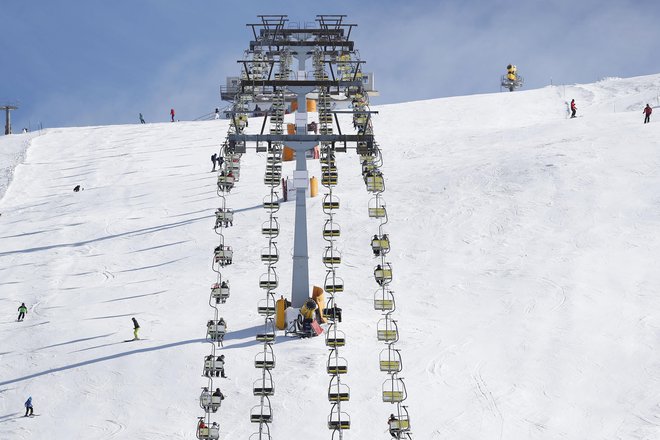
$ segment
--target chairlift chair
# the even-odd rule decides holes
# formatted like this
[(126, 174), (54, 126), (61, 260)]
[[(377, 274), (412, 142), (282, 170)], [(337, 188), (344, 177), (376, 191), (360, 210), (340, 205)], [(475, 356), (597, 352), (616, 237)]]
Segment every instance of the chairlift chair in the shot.
[(374, 218), (383, 218), (387, 216), (385, 202), (379, 197), (373, 197), (369, 202), (368, 211), (369, 217)]
[(266, 396), (263, 397), (261, 405), (257, 405), (252, 408), (250, 414), (250, 419), (252, 423), (271, 423), (273, 418), (272, 409), (269, 398)]
[(348, 363), (346, 359), (342, 357), (336, 357), (334, 348), (330, 352), (326, 365), (326, 369), (328, 374), (334, 375), (345, 374), (348, 372)]
[(276, 263), (279, 259), (279, 253), (275, 242), (270, 241), (268, 247), (264, 247), (261, 251), (261, 261), (267, 264), (271, 264)]
[(230, 295), (230, 290), (229, 286), (228, 281), (224, 280), (223, 283), (216, 283), (212, 285), (211, 292), (211, 297), (216, 300), (216, 303), (222, 303), (224, 304)]
[(257, 368), (269, 370), (275, 368), (275, 364), (276, 364), (274, 352), (271, 344), (264, 344), (264, 351), (258, 353), (255, 357), (255, 368)]
[[(198, 439), (203, 440), (219, 440), (219, 428), (217, 425), (207, 426), (201, 427), (199, 421), (198, 421), (196, 433)], [(199, 417), (200, 421), (203, 420), (203, 417)]]
[(232, 264), (233, 254), (233, 249), (229, 246), (219, 245), (214, 251), (214, 262), (222, 267)]
[(224, 369), (224, 361), (220, 360), (213, 355), (209, 355), (204, 358), (204, 363), (203, 376), (208, 378), (217, 377), (221, 376)]
[(260, 288), (268, 290), (272, 290), (278, 288), (278, 278), (276, 273), (273, 269), (269, 267), (268, 272), (261, 275), (259, 283)]
[(273, 238), (277, 237), (279, 234), (279, 223), (276, 217), (270, 217), (268, 221), (264, 222), (261, 229), (263, 235)]
[(374, 235), (373, 240), (372, 238), (371, 244), (372, 250), (375, 256), (379, 256), (384, 255), (388, 253), (390, 249), (390, 243), (389, 238), (387, 234), (380, 235)]
[(329, 194), (324, 195), (323, 204), (323, 209), (324, 213), (329, 214), (333, 212), (334, 210), (339, 209), (340, 204), (339, 199), (337, 196)]
[(406, 406), (402, 405), (399, 405), (398, 415), (395, 419), (388, 421), (389, 429), (392, 433), (404, 433), (410, 431), (410, 417)]
[(222, 342), (223, 339), (226, 333), (226, 325), (225, 321), (221, 318), (220, 320), (209, 320), (207, 323), (207, 338), (215, 342)]
[(211, 412), (215, 413), (220, 408), (222, 399), (221, 400), (221, 396), (212, 395), (208, 388), (204, 387), (202, 392), (200, 396), (200, 407), (207, 413)]
[(256, 340), (260, 342), (271, 342), (275, 340), (275, 324), (273, 318), (268, 317), (265, 321), (264, 326), (262, 331), (256, 333)]
[(261, 300), (258, 304), (258, 313), (263, 316), (273, 316), (276, 312), (276, 302), (275, 297), (273, 293), (268, 293), (267, 298)]
[(336, 249), (330, 246), (327, 246), (323, 255), (322, 260), (326, 267), (330, 267), (341, 264), (341, 253)]
[(365, 180), (368, 192), (376, 193), (377, 192), (384, 192), (385, 188), (383, 175), (379, 171), (373, 170), (373, 171), (368, 172), (372, 174), (366, 174), (366, 178)]
[(403, 401), (407, 399), (407, 394), (405, 384), (402, 379), (398, 379), (394, 374), (393, 376), (385, 381), (382, 386), (382, 398), (383, 402), (390, 403), (398, 403)]
[(334, 384), (332, 379), (328, 389), (328, 400), (331, 402), (344, 402), (350, 400), (350, 389), (347, 385), (338, 382), (334, 382)]
[(339, 225), (337, 224), (332, 220), (326, 220), (323, 230), (323, 238), (339, 237), (340, 235), (341, 230)]
[(216, 217), (215, 229), (221, 227), (233, 226), (233, 210), (228, 208), (218, 208), (215, 213)]
[(329, 270), (326, 275), (324, 285), (324, 291), (331, 293), (340, 293), (344, 291), (344, 283), (342, 278), (336, 276), (334, 270)]
[(345, 346), (346, 338), (344, 332), (337, 330), (338, 331), (333, 331), (332, 326), (327, 330), (326, 335), (325, 342), (326, 346), (332, 348), (341, 347)]
[(269, 210), (272, 212), (276, 212), (278, 211), (280, 207), (280, 200), (278, 199), (276, 194), (277, 193), (266, 196), (263, 201), (263, 205), (264, 209)]
[(221, 172), (218, 176), (217, 185), (219, 190), (226, 192), (230, 192), (231, 190), (234, 186), (235, 179), (233, 175), (229, 176), (224, 174)]
[(328, 417), (328, 428), (331, 430), (346, 430), (350, 429), (350, 416), (345, 412), (341, 412), (333, 406), (331, 413)]
[(265, 375), (261, 379), (257, 379), (253, 384), (253, 396), (270, 396), (274, 395), (274, 383), (270, 371), (266, 370)]
[(381, 288), (376, 291), (374, 295), (374, 309), (380, 311), (390, 311), (394, 310), (395, 306), (395, 301), (391, 291), (387, 288), (383, 289)]
[(380, 352), (379, 357), (379, 366), (380, 370), (389, 373), (397, 373), (402, 371), (402, 359), (398, 349), (396, 349), (390, 346)]
[(398, 331), (398, 327), (393, 319), (387, 314), (386, 317), (378, 321), (377, 326), (377, 338), (379, 341), (390, 342), (395, 342), (399, 339)]
[(336, 172), (327, 171), (321, 173), (321, 184), (324, 186), (329, 187), (337, 185), (338, 179), (338, 173)]
[(392, 268), (390, 262), (384, 262), (383, 266), (379, 265), (374, 269), (374, 276), (377, 283), (382, 286), (389, 284), (392, 280)]

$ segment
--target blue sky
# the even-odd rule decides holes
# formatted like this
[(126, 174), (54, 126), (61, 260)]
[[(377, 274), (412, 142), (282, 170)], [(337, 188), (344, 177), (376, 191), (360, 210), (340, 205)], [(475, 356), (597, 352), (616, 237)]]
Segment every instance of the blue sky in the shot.
[(336, 0), (332, 1), (208, 0), (0, 0), (0, 23), (4, 32), (0, 42), (1, 61), (0, 102), (19, 100), (21, 108), (13, 114), (14, 130), (42, 123), (45, 127), (135, 123), (141, 111), (148, 122), (167, 121), (170, 108), (174, 107), (180, 120), (194, 119), (221, 105), (218, 92), (226, 77), (238, 74), (237, 63), (252, 36), (244, 24), (255, 21), (258, 14), (287, 14), (293, 22), (313, 21), (317, 13), (348, 14), (348, 21), (359, 25), (352, 35), (368, 71), (373, 71), (381, 96), (372, 102), (378, 104), (499, 91), (498, 80), (508, 63), (517, 64), (528, 89), (551, 84), (593, 82), (610, 75), (623, 77), (660, 73), (660, 3), (656, 0), (529, 0), (525, 1), (479, 0), (444, 1), (440, 0)]

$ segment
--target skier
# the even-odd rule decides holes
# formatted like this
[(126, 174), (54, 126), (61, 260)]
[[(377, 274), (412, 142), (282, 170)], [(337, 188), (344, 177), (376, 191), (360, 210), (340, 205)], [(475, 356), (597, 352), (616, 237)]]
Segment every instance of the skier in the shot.
[(220, 400), (224, 400), (225, 396), (222, 393), (219, 388), (216, 388), (215, 393), (214, 391), (213, 396), (220, 397)]
[(211, 158), (213, 165), (212, 173), (213, 172), (216, 170), (216, 166), (217, 154), (215, 153), (213, 154), (212, 154)]
[(577, 109), (574, 98), (573, 100), (572, 98), (570, 105), (571, 113), (571, 118), (575, 118), (576, 116), (576, 111)]
[(646, 104), (646, 106), (643, 111), (643, 112), (645, 115), (644, 124), (649, 123), (650, 123), (650, 116), (652, 112), (652, 108), (648, 105), (650, 104)]
[(139, 113), (139, 119), (141, 124), (145, 124), (145, 121), (143, 117), (142, 113)]
[(32, 416), (33, 414), (33, 410), (32, 397), (30, 396), (24, 404), (26, 411), (24, 417)]
[(217, 108), (215, 108), (215, 110), (214, 119), (216, 120), (220, 119), (219, 109)]
[(388, 420), (389, 433), (390, 433), (393, 438), (397, 438), (396, 425), (397, 420), (393, 413), (391, 414)]
[(138, 334), (140, 327), (136, 319), (136, 318), (133, 317), (132, 319), (134, 327), (134, 339), (132, 340), (137, 340), (139, 339)]
[(27, 313), (27, 308), (23, 302), (20, 307), (19, 305), (18, 311), (19, 313), (17, 321), (23, 321), (24, 318)]
[[(216, 364), (219, 368), (220, 377), (225, 378), (226, 378), (225, 374), (224, 365), (224, 360), (225, 356), (224, 355), (220, 355), (216, 360)], [(217, 392), (220, 390), (218, 389), (215, 391)], [(221, 397), (224, 399), (224, 396)], [(216, 372), (216, 376), (217, 378), (217, 374)], [(216, 395), (215, 392), (214, 395)]]
[(171, 122), (172, 122), (176, 121), (174, 120), (175, 114), (175, 110), (172, 108), (170, 111), (171, 118)]

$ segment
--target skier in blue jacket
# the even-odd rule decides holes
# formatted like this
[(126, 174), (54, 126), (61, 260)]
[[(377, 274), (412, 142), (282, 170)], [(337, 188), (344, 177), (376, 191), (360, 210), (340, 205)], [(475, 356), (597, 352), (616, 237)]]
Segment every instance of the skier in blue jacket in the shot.
[(30, 396), (27, 400), (24, 405), (26, 409), (26, 412), (24, 417), (27, 417), (33, 415), (33, 410), (32, 397)]

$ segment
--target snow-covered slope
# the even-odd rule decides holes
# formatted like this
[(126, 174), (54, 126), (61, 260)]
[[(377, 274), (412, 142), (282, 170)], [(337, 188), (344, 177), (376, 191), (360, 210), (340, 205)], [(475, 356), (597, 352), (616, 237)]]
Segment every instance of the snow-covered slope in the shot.
[[(611, 79), (594, 84), (416, 102), (379, 107), (374, 129), (384, 154), (391, 253), (406, 380), (414, 435), (421, 439), (649, 439), (660, 437), (658, 338), (660, 334), (660, 277), (656, 261), (660, 247), (660, 183), (657, 121), (643, 126), (641, 110), (646, 103), (657, 105), (660, 75), (627, 79)], [(194, 439), (203, 360), (209, 288), (215, 279), (210, 258), (218, 239), (212, 229), (217, 200), (210, 158), (227, 130), (225, 121), (46, 130), (30, 147), (0, 205), (0, 439)], [(375, 286), (369, 241), (377, 226), (367, 215), (368, 200), (354, 151), (338, 158), (342, 264), (339, 271), (347, 286), (338, 303), (343, 307), (351, 400), (345, 407), (353, 424), (346, 438), (388, 438), (386, 420), (391, 408), (379, 400), (383, 374), (378, 372), (375, 326), (380, 315), (370, 307)], [(249, 409), (258, 402), (250, 391), (258, 372), (251, 365), (258, 348), (254, 335), (261, 320), (256, 311), (262, 267), (258, 252), (266, 244), (259, 227), (267, 217), (262, 207), (265, 156), (251, 151), (243, 157), (241, 180), (228, 199), (237, 216), (225, 239), (235, 250), (234, 264), (223, 271), (232, 284), (232, 296), (222, 310), (230, 329), (225, 345), (228, 379), (219, 383), (227, 397), (218, 415), (223, 438), (247, 438), (254, 430), (249, 421)], [(322, 340), (292, 340), (281, 337), (276, 345), (273, 439), (329, 438), (325, 347)], [(323, 276), (320, 197), (309, 200), (311, 281), (321, 285)], [(278, 240), (282, 259), (278, 267), (283, 295), (290, 280), (293, 204), (288, 202), (278, 214), (284, 230)], [(22, 419), (22, 403), (31, 394), (39, 418)], [(575, 97), (581, 118), (567, 121), (565, 102)], [(133, 316), (140, 320), (144, 341), (130, 343)], [(17, 323), (15, 310), (23, 300), (30, 308), (25, 322)], [(0, 138), (0, 152), (16, 138)], [(318, 163), (309, 163), (313, 174), (320, 175)], [(85, 191), (71, 192), (78, 183)]]

